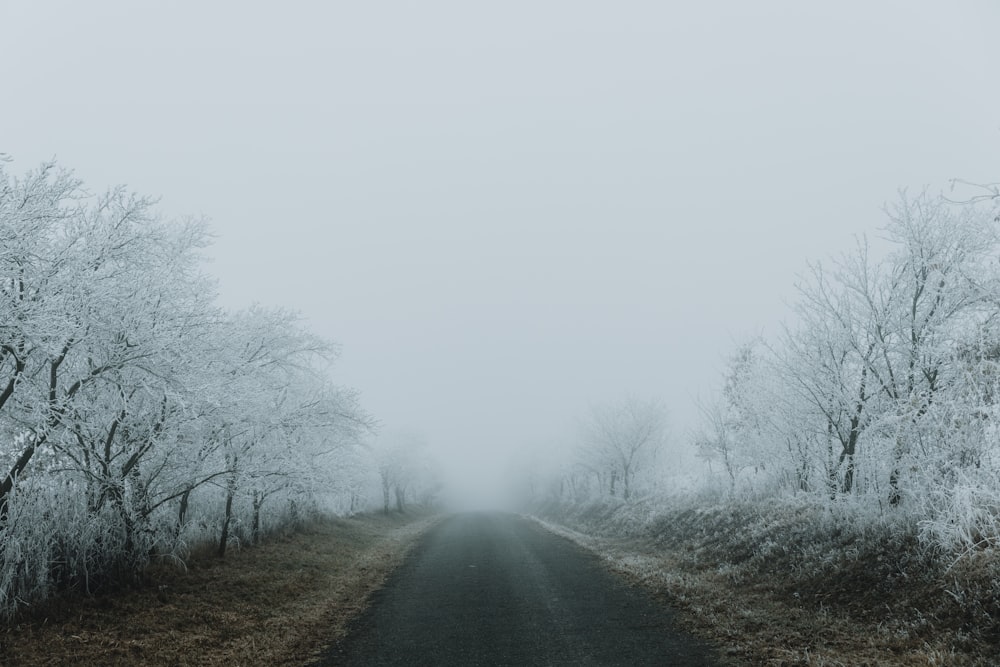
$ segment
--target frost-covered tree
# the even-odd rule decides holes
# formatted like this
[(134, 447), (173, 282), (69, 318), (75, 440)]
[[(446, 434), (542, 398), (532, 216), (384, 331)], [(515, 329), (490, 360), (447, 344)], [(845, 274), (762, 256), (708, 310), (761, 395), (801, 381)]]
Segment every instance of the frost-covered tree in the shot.
[(962, 367), (954, 344), (997, 315), (997, 237), (991, 219), (975, 206), (953, 206), (942, 200), (923, 195), (914, 199), (905, 198), (891, 211), (887, 234), (895, 249), (889, 258), (892, 267), (888, 283), (894, 298), (887, 323), (878, 336), (879, 359), (870, 364), (871, 373), (891, 407), (883, 417), (883, 430), (891, 433), (890, 503), (900, 502), (902, 475), (912, 454), (926, 455), (934, 443), (922, 437), (935, 420), (937, 407), (943, 404), (962, 378)]
[(8, 162), (0, 159), (0, 614), (10, 613), (18, 601), (44, 597), (56, 586), (90, 586), (103, 577), (140, 568), (153, 553), (183, 554), (187, 540), (217, 539), (222, 553), (234, 528), (246, 539), (257, 539), (270, 506), (278, 517), (296, 507), (313, 506), (333, 488), (350, 488), (343, 476), (360, 474), (354, 452), (371, 425), (354, 392), (334, 385), (328, 375), (336, 349), (307, 331), (292, 313), (258, 308), (227, 314), (214, 305), (214, 285), (202, 272), (201, 252), (208, 240), (206, 225), (198, 220), (161, 221), (151, 201), (119, 187), (94, 197), (68, 172), (48, 163), (18, 178), (7, 173)]
[(361, 439), (371, 426), (371, 418), (360, 408), (356, 393), (337, 387), (325, 379), (324, 368), (335, 356), (335, 348), (305, 330), (291, 312), (253, 308), (233, 315), (220, 328), (219, 348), (212, 363), (218, 383), (214, 384), (214, 427), (209, 427), (219, 443), (206, 464), (217, 471), (224, 488), (218, 552), (224, 556), (234, 514), (234, 502), (247, 497), (251, 510), (251, 539), (259, 539), (262, 507), (267, 499), (283, 492), (291, 503), (295, 496), (321, 492), (336, 471), (336, 454), (345, 448), (360, 446)]
[(666, 408), (658, 401), (628, 397), (619, 401), (594, 407), (581, 424), (581, 445), (579, 451), (580, 462), (605, 482), (608, 493), (614, 496), (620, 491), (624, 499), (629, 500), (632, 495), (637, 474), (652, 467), (658, 454), (665, 444), (667, 433)]
[(397, 511), (403, 512), (407, 503), (413, 501), (429, 504), (435, 500), (441, 488), (439, 471), (425, 439), (419, 434), (403, 431), (396, 431), (382, 435), (374, 445), (374, 453), (377, 463), (382, 501), (382, 507), (385, 514), (390, 513), (390, 507), (394, 505)]
[(700, 404), (703, 425), (693, 438), (700, 457), (711, 465), (716, 462), (729, 478), (729, 482), (732, 487), (743, 471), (749, 468), (761, 469), (767, 467), (769, 454), (763, 451), (761, 446), (767, 436), (762, 424), (770, 416), (767, 410), (762, 408), (763, 392), (765, 388), (763, 380), (764, 371), (761, 347), (757, 340), (740, 346), (728, 361), (724, 385), (720, 396), (711, 401)]
[(800, 284), (792, 323), (753, 365), (742, 349), (731, 366), (720, 407), (711, 416), (702, 447), (738, 466), (749, 460), (781, 465), (779, 442), (787, 452), (785, 476), (800, 490), (822, 490), (830, 495), (874, 493), (894, 506), (908, 493), (920, 495), (944, 482), (957, 462), (982, 461), (991, 426), (996, 364), (991, 357), (1000, 317), (996, 222), (991, 211), (975, 205), (957, 205), (923, 193), (915, 198), (904, 196), (889, 211), (883, 235), (889, 251), (877, 259), (866, 241), (828, 264), (813, 264)]
[(194, 253), (206, 243), (203, 223), (161, 224), (152, 213), (150, 201), (117, 188), (89, 203), (78, 181), (52, 165), (46, 165), (21, 179), (8, 179), (0, 197), (4, 248), (0, 272), (4, 277), (0, 335), (6, 384), (0, 403), (5, 421), (26, 435), (0, 484), (0, 518), (6, 510), (8, 498), (36, 455), (47, 458), (41, 465), (55, 464), (66, 457), (95, 477), (91, 481), (108, 491), (112, 453), (134, 468), (143, 454), (141, 444), (123, 442), (138, 425), (126, 423), (150, 401), (160, 406), (172, 390), (172, 363), (204, 318), (213, 289), (197, 271)]

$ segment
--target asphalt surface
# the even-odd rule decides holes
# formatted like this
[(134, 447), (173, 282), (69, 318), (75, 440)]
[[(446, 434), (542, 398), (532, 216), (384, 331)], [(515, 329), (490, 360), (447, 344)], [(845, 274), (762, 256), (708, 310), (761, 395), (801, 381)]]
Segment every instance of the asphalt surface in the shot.
[(570, 541), (550, 533), (533, 521), (509, 514), (479, 513), (451, 516), (429, 531), (378, 593), (369, 609), (352, 624), (349, 635), (315, 665), (374, 666), (378, 665), (443, 666), (628, 665), (667, 665), (690, 666), (717, 664), (710, 646), (674, 629), (671, 610), (642, 592), (621, 582), (602, 566), (598, 558)]

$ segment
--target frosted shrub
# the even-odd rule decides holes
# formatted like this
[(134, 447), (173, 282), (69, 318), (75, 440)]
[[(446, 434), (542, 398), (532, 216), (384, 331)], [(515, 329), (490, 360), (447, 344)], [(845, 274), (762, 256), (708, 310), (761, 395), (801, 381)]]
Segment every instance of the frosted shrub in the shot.
[(30, 507), (30, 492), (17, 494), (17, 501), (24, 499), (29, 503), (12, 502), (7, 522), (0, 529), (0, 616), (10, 617), (19, 607), (46, 596), (49, 588), (49, 576), (48, 565), (50, 545), (49, 536), (45, 530), (38, 530), (38, 525), (27, 511)]
[(1000, 476), (994, 472), (975, 475), (964, 472), (953, 485), (937, 487), (925, 500), (928, 517), (920, 523), (921, 537), (928, 543), (948, 554), (953, 554), (959, 559), (977, 550), (993, 550), (1000, 546)]

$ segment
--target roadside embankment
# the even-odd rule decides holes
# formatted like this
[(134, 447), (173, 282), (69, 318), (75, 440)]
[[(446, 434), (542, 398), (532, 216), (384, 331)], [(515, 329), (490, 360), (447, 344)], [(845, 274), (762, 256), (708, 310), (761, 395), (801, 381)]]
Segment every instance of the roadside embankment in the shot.
[(629, 503), (609, 498), (580, 504), (549, 502), (534, 507), (534, 515), (547, 526), (602, 555), (613, 569), (660, 594), (682, 611), (689, 629), (722, 645), (736, 664), (799, 665), (993, 665), (1000, 650), (1000, 555), (992, 548), (959, 556), (939, 553), (920, 542), (917, 522), (897, 514), (869, 514), (849, 505), (825, 506), (794, 497), (697, 505), (691, 501), (650, 499)]
[(317, 521), (251, 548), (231, 551), (224, 560), (209, 555), (193, 557), (184, 569), (167, 563), (149, 568), (141, 585), (100, 596), (57, 600), (0, 630), (0, 664), (15, 666), (64, 664), (83, 665), (301, 665), (310, 661), (327, 645), (342, 637), (348, 622), (364, 608), (371, 593), (401, 561), (418, 536), (438, 519), (432, 515), (411, 513), (385, 516), (379, 514)]

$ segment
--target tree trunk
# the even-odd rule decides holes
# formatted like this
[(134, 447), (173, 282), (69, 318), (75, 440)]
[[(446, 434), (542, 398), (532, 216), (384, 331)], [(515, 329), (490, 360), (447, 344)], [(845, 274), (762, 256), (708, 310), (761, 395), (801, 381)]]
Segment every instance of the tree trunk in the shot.
[(235, 492), (235, 479), (231, 477), (227, 487), (224, 516), (217, 555), (221, 558), (225, 557), (229, 534), (229, 530), (232, 514), (232, 508)]
[(131, 562), (136, 554), (135, 535), (136, 529), (135, 520), (129, 507), (125, 495), (124, 482), (118, 483), (110, 483), (108, 493), (113, 505), (118, 511), (122, 519), (125, 536), (124, 553), (126, 558)]
[(846, 464), (842, 488), (842, 492), (846, 495), (852, 492), (853, 488), (855, 469), (855, 460), (853, 454), (849, 454), (846, 459)]
[(855, 471), (855, 457), (857, 445), (860, 435), (860, 415), (862, 407), (860, 402), (855, 413), (852, 417), (850, 424), (851, 428), (848, 437), (847, 441), (844, 445), (838, 462), (838, 466), (846, 463), (842, 488), (842, 493), (849, 494), (853, 491), (853, 487)]
[(402, 513), (404, 510), (405, 488), (400, 485), (396, 485), (395, 489), (396, 507), (398, 512)]
[(255, 545), (260, 541), (261, 533), (261, 510), (264, 499), (263, 493), (255, 490), (252, 499), (252, 510), (253, 510), (251, 539)]
[(179, 537), (181, 533), (189, 506), (189, 498), (193, 488), (188, 487), (181, 496), (180, 501), (175, 532), (175, 539)]
[(15, 484), (18, 477), (27, 466), (36, 450), (38, 444), (33, 441), (22, 452), (20, 456), (14, 464), (10, 471), (0, 484), (0, 523), (7, 520), (9, 508), (9, 497), (13, 490)]
[(889, 479), (889, 488), (890, 486), (888, 501), (891, 506), (896, 506), (900, 504), (902, 500), (902, 495), (900, 485), (904, 452), (904, 442), (902, 437), (897, 435), (893, 452), (893, 464)]
[(811, 489), (809, 478), (810, 477), (809, 472), (808, 463), (804, 460), (800, 460), (796, 473), (798, 489), (802, 492), (809, 492)]

